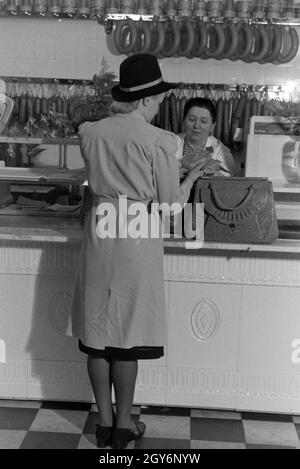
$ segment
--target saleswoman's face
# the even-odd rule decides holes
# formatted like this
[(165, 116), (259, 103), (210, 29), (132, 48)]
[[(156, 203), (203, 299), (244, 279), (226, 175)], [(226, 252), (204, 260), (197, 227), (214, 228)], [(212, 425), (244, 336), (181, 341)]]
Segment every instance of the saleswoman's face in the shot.
[(187, 138), (194, 141), (201, 140), (201, 141), (206, 140), (209, 135), (213, 133), (214, 125), (211, 114), (207, 109), (202, 107), (194, 106), (188, 112), (184, 120), (184, 125), (185, 131)]

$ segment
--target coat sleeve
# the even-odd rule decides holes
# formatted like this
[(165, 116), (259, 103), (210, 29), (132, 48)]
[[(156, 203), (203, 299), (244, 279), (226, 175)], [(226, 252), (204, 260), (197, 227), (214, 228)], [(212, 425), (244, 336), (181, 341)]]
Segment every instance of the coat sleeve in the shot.
[(182, 206), (187, 202), (192, 186), (191, 181), (184, 181), (180, 186), (179, 167), (179, 162), (175, 155), (178, 154), (179, 144), (179, 140), (175, 134), (167, 133), (163, 133), (156, 142), (155, 149), (155, 153), (153, 159), (153, 173), (154, 183), (156, 190), (158, 203), (160, 204), (165, 202), (170, 205), (177, 202)]

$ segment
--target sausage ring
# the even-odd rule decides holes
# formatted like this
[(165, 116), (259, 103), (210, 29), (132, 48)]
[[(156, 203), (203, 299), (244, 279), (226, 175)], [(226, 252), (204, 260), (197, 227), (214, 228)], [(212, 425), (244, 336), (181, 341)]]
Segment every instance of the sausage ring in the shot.
[[(187, 19), (183, 20), (181, 26), (181, 34), (180, 38), (181, 38), (180, 44), (183, 44), (184, 44), (183, 37), (183, 33), (185, 29), (187, 34), (187, 39), (186, 43), (183, 47), (183, 49), (179, 44), (179, 56), (184, 56), (189, 57), (189, 55), (192, 51), (194, 47), (195, 35), (193, 24), (191, 20), (187, 18)], [(190, 56), (191, 59), (194, 55)]]
[(251, 28), (247, 23), (242, 23), (239, 28), (238, 26), (239, 40), (239, 44), (241, 45), (241, 49), (238, 44), (238, 46), (236, 50), (236, 52), (234, 56), (231, 60), (243, 60), (248, 57), (251, 52), (252, 46), (254, 40)]
[[(223, 53), (222, 58), (226, 59), (232, 59), (238, 46), (238, 42), (239, 38), (238, 30), (235, 24), (233, 23), (228, 23), (223, 25), (223, 27), (225, 35), (225, 45)], [(229, 46), (227, 49), (226, 36), (230, 38), (228, 44), (229, 42)]]
[(146, 21), (141, 20), (139, 21), (138, 32), (138, 37), (136, 46), (135, 51), (137, 53), (148, 53), (151, 43), (151, 41), (152, 37), (149, 23)]
[(112, 34), (108, 34), (106, 37), (106, 41), (108, 50), (114, 55), (120, 55), (120, 52), (116, 45), (115, 40), (115, 30), (117, 25), (115, 24)]
[[(138, 37), (137, 28), (137, 23), (129, 18), (124, 20), (119, 21), (116, 27), (114, 34), (115, 44), (120, 53), (127, 54), (134, 51), (137, 41), (137, 35)], [(122, 35), (124, 28), (127, 28), (129, 31), (129, 42), (127, 46)], [(128, 35), (126, 35), (127, 40)]]
[(198, 20), (195, 35), (195, 57), (201, 57), (204, 53), (206, 47), (207, 41), (207, 25), (204, 21)]
[(215, 35), (216, 43), (216, 47), (214, 48), (210, 48), (212, 47), (206, 45), (205, 52), (206, 57), (209, 58), (218, 58), (222, 56), (224, 50), (225, 44), (225, 35), (224, 30), (221, 24), (217, 23), (213, 25), (211, 23), (208, 27), (208, 31), (209, 43), (211, 44), (213, 41)]
[(262, 64), (267, 63), (273, 63), (277, 58), (280, 52), (282, 46), (283, 36), (282, 31), (283, 31), (281, 27), (277, 25), (273, 25), (273, 27), (269, 29), (269, 46), (268, 51), (264, 58), (258, 62)]
[(154, 55), (159, 55), (164, 44), (165, 40), (165, 36), (164, 27), (162, 23), (162, 22), (157, 21), (153, 23), (152, 24), (151, 39), (151, 43), (149, 49), (149, 53), (150, 53)]
[(256, 26), (253, 27), (254, 45), (254, 49), (253, 53), (251, 52), (246, 60), (247, 61), (253, 62), (257, 62), (263, 59), (267, 53), (269, 48), (269, 36), (267, 31), (263, 24)]
[[(175, 56), (175, 55), (178, 51), (178, 50), (180, 43), (181, 36), (180, 32), (180, 28), (177, 21), (173, 20), (169, 20), (171, 21), (166, 21), (164, 27), (165, 38), (164, 45), (161, 52), (163, 56), (167, 58), (170, 57)], [(168, 38), (171, 34), (172, 38), (171, 46), (168, 50), (169, 43), (168, 45)]]
[(295, 28), (289, 27), (288, 31), (290, 38), (291, 45), (289, 50), (286, 55), (282, 55), (280, 51), (277, 58), (277, 61), (272, 62), (281, 64), (290, 62), (296, 55), (298, 50), (299, 44), (299, 37), (297, 32)]

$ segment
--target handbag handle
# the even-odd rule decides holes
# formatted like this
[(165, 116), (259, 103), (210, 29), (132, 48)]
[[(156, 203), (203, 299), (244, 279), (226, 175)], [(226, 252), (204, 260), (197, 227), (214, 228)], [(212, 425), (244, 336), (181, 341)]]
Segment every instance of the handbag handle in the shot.
[(252, 198), (255, 191), (255, 186), (252, 184), (248, 189), (249, 191), (244, 198), (238, 205), (233, 207), (223, 204), (218, 195), (216, 191), (216, 190), (210, 182), (209, 184), (209, 188), (210, 188), (216, 203), (221, 210), (226, 210), (231, 211), (239, 209), (245, 204)]

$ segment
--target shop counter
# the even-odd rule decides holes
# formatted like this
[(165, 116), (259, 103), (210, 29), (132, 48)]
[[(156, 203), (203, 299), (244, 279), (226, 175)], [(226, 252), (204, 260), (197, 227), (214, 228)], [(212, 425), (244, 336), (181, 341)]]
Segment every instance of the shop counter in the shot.
[[(158, 360), (140, 361), (135, 398), (137, 404), (215, 408), (300, 414), (300, 240), (279, 239), (272, 245), (205, 243), (201, 245), (196, 241), (166, 240), (164, 244), (165, 289), (168, 319), (168, 338), (165, 356)], [(35, 217), (9, 217), (1, 217), (0, 236), (1, 316), (0, 339), (0, 398), (39, 400), (94, 401), (86, 370), (86, 357), (78, 351), (77, 340), (65, 334), (69, 318), (70, 306), (82, 231), (79, 220), (65, 221), (41, 217), (37, 223)]]

